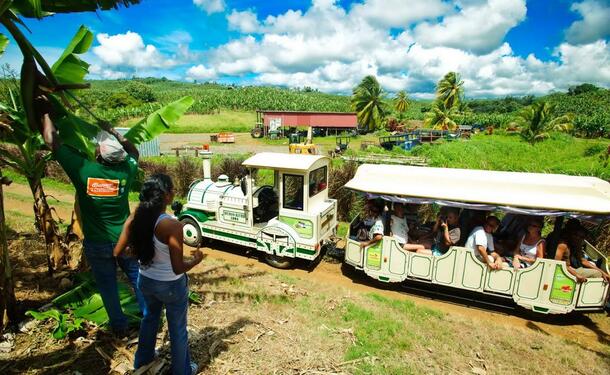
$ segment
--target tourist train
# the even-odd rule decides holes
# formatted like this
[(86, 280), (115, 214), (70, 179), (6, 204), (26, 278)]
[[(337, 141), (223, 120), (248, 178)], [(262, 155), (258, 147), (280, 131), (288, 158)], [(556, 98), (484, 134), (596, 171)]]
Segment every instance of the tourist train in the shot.
[[(211, 178), (211, 153), (205, 150), (203, 157), (204, 179), (192, 183), (185, 206), (176, 208), (175, 214), (184, 224), (184, 242), (192, 247), (200, 246), (205, 239), (215, 239), (260, 250), (268, 263), (279, 268), (290, 268), (296, 258), (317, 261), (327, 245), (334, 245), (337, 225), (337, 201), (328, 197), (330, 159), (326, 156), (270, 153), (258, 153), (242, 163), (247, 172), (244, 177), (232, 182), (223, 174), (214, 182)], [(432, 204), (442, 207), (454, 207), (472, 211), (493, 211), (515, 216), (522, 215), (554, 218), (560, 228), (563, 218), (576, 218), (593, 224), (610, 215), (610, 184), (598, 178), (547, 174), (363, 164), (344, 188), (361, 193), (370, 199), (382, 200), (386, 207), (399, 203), (419, 205)], [(415, 253), (403, 250), (395, 237), (385, 234), (382, 240), (370, 246), (365, 246), (355, 237), (357, 218), (352, 222), (345, 240), (345, 263), (381, 282), (439, 286), (493, 297), (538, 313), (550, 314), (602, 310), (608, 302), (609, 284), (602, 278), (589, 278), (581, 283), (569, 272), (565, 262), (539, 257), (529, 267), (521, 269), (507, 267), (492, 270), (477, 258), (472, 249), (453, 245), (441, 256)], [(585, 255), (608, 273), (608, 259), (586, 241)], [(257, 169), (273, 171), (273, 184), (258, 186), (256, 181)]]

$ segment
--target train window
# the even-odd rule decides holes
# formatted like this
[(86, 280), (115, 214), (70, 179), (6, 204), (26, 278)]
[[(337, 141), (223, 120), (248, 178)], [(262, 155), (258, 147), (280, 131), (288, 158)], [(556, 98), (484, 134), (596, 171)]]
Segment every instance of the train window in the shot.
[(327, 166), (322, 167), (317, 169), (311, 172), (309, 176), (309, 196), (311, 197), (316, 195), (327, 188)]
[(299, 175), (283, 174), (283, 207), (287, 209), (303, 210), (304, 194), (303, 188), (304, 182), (304, 176)]

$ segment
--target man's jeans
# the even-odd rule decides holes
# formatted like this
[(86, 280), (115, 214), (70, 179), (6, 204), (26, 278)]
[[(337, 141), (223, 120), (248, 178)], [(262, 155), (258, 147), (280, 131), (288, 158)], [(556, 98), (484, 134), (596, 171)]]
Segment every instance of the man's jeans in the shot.
[(171, 361), (172, 375), (191, 375), (190, 355), (188, 343), (187, 322), (188, 298), (188, 278), (186, 274), (174, 281), (159, 281), (140, 275), (138, 281), (138, 286), (143, 294), (147, 305), (147, 309), (140, 326), (138, 347), (136, 352), (134, 365), (136, 369), (149, 363), (154, 360), (156, 340), (162, 308), (165, 304), (171, 347)]
[(115, 243), (96, 243), (85, 240), (83, 243), (84, 251), (87, 261), (91, 267), (96, 284), (102, 298), (104, 306), (109, 317), (111, 329), (117, 331), (127, 329), (128, 325), (128, 320), (121, 308), (118, 292), (117, 277), (117, 263), (125, 273), (130, 283), (133, 288), (142, 314), (145, 315), (146, 305), (142, 294), (137, 287), (137, 279), (139, 272), (139, 263), (135, 258), (122, 255), (116, 258), (112, 256)]

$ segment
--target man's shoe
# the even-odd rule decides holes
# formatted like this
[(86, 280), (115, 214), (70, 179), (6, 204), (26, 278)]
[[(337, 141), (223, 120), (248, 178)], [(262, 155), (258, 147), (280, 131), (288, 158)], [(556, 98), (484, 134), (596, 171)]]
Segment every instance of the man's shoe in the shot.
[(195, 362), (191, 362), (190, 365), (191, 369), (191, 373), (192, 375), (196, 375), (198, 372), (198, 366)]

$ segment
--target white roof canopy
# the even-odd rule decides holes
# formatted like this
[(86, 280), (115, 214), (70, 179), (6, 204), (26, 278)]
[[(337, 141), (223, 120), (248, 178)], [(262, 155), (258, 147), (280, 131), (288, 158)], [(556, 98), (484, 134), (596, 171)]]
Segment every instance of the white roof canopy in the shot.
[(278, 169), (297, 171), (307, 171), (319, 160), (324, 159), (328, 159), (328, 157), (321, 155), (289, 154), (279, 153), (263, 152), (252, 156), (243, 162), (242, 165), (251, 168)]
[(440, 168), (417, 167), (396, 165), (376, 165), (364, 164), (359, 167), (354, 178), (345, 185), (347, 188), (367, 193), (402, 197), (423, 198), (454, 202), (465, 202), (489, 205), (586, 213), (591, 214), (610, 214), (610, 184), (598, 178), (552, 174), (509, 172)]

